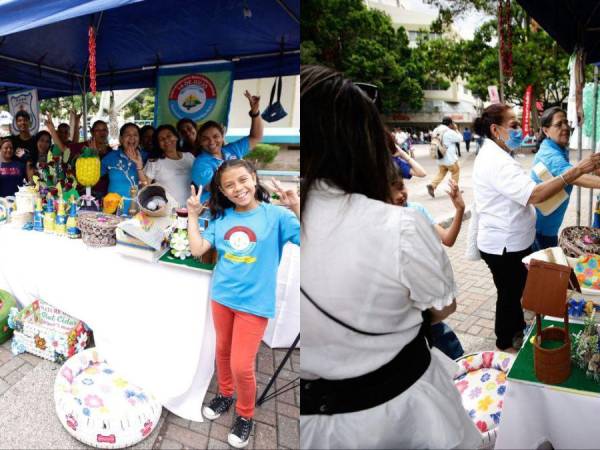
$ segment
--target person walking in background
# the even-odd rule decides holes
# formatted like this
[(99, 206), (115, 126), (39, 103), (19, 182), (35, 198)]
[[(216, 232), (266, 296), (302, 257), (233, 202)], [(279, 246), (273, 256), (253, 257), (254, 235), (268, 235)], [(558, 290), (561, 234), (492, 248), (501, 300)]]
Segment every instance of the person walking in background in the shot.
[(446, 150), (445, 154), (442, 158), (437, 160), (438, 168), (438, 173), (427, 187), (428, 194), (433, 198), (435, 197), (435, 190), (449, 171), (452, 178), (457, 185), (459, 182), (459, 175), (460, 169), (458, 163), (457, 149), (463, 139), (456, 125), (450, 117), (444, 117), (440, 125), (433, 130), (432, 135), (437, 135), (441, 140)]
[(465, 143), (466, 151), (469, 152), (470, 148), (470, 143), (472, 139), (472, 134), (471, 130), (467, 127), (466, 126), (463, 132), (463, 139)]

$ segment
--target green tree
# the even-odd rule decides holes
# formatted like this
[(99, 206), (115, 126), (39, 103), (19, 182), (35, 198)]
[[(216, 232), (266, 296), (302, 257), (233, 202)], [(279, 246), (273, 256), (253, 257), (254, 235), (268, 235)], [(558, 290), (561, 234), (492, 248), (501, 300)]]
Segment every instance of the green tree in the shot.
[(408, 38), (403, 28), (395, 30), (388, 15), (377, 10), (367, 9), (362, 0), (314, 0), (303, 3), (301, 27), (302, 38), (301, 49), (301, 59), (303, 64), (322, 64), (340, 71), (353, 80), (367, 82), (377, 85), (380, 90), (384, 112), (396, 111), (404, 106), (416, 109), (421, 108), (423, 97), (423, 88), (427, 81), (424, 70), (418, 59), (413, 57), (413, 51), (408, 46)]
[[(45, 114), (48, 110), (54, 118), (68, 122), (69, 118), (69, 111), (73, 110), (81, 114), (83, 110), (83, 99), (81, 95), (75, 96), (61, 97), (43, 100), (40, 101), (40, 113)], [(88, 117), (93, 116), (98, 110), (98, 105), (100, 97), (98, 92), (95, 97), (91, 93), (87, 93), (87, 99)]]
[[(504, 83), (505, 102), (521, 105), (526, 87), (532, 84), (536, 100), (543, 102), (544, 108), (560, 104), (567, 98), (569, 81), (568, 66), (569, 55), (542, 29), (535, 31), (531, 29), (529, 15), (515, 2), (511, 2), (511, 15), (513, 76)], [(493, 18), (483, 23), (475, 33), (473, 39), (449, 43), (445, 41), (422, 47), (425, 59), (444, 62), (437, 67), (440, 72), (451, 79), (458, 74), (467, 80), (467, 87), (477, 96), (483, 99), (488, 97), (487, 87), (491, 85), (499, 85), (498, 42), (497, 20)], [(426, 2), (440, 8), (438, 23), (447, 24), (471, 11), (479, 11), (496, 16), (497, 1), (469, 0), (426, 0)]]
[(124, 109), (126, 116), (133, 116), (137, 120), (152, 120), (154, 117), (155, 95), (155, 88), (150, 88), (143, 91), (134, 99), (126, 105)]

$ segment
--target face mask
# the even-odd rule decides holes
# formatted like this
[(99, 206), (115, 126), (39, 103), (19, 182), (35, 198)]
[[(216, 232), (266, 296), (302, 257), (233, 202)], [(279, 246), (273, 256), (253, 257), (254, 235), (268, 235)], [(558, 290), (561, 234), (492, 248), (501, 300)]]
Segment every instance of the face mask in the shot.
[(502, 127), (508, 130), (509, 135), (508, 139), (502, 142), (511, 150), (515, 150), (521, 147), (522, 142), (523, 138), (521, 129), (514, 129), (510, 128)]

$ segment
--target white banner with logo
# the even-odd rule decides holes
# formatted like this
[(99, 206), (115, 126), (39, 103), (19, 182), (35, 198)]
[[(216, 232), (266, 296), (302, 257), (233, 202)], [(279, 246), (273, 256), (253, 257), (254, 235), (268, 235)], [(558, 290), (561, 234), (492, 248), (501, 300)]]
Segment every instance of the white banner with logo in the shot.
[(32, 135), (37, 133), (39, 129), (39, 107), (37, 89), (30, 89), (8, 94), (7, 94), (9, 110), (13, 118), (11, 126), (11, 133), (15, 135), (19, 134), (19, 131), (16, 125), (16, 114), (20, 111), (26, 111), (29, 115), (31, 119), (30, 124), (30, 132)]

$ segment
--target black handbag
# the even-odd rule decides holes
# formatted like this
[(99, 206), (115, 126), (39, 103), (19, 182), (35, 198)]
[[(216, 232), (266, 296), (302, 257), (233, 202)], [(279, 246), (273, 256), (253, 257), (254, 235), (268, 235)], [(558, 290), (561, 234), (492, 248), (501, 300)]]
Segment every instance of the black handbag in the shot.
[[(270, 123), (275, 122), (287, 116), (287, 113), (284, 109), (280, 101), (281, 97), (282, 85), (282, 78), (280, 75), (275, 81), (271, 91), (270, 100), (269, 104), (263, 112), (261, 116), (265, 121)], [(276, 88), (277, 90), (277, 101), (273, 103)]]

